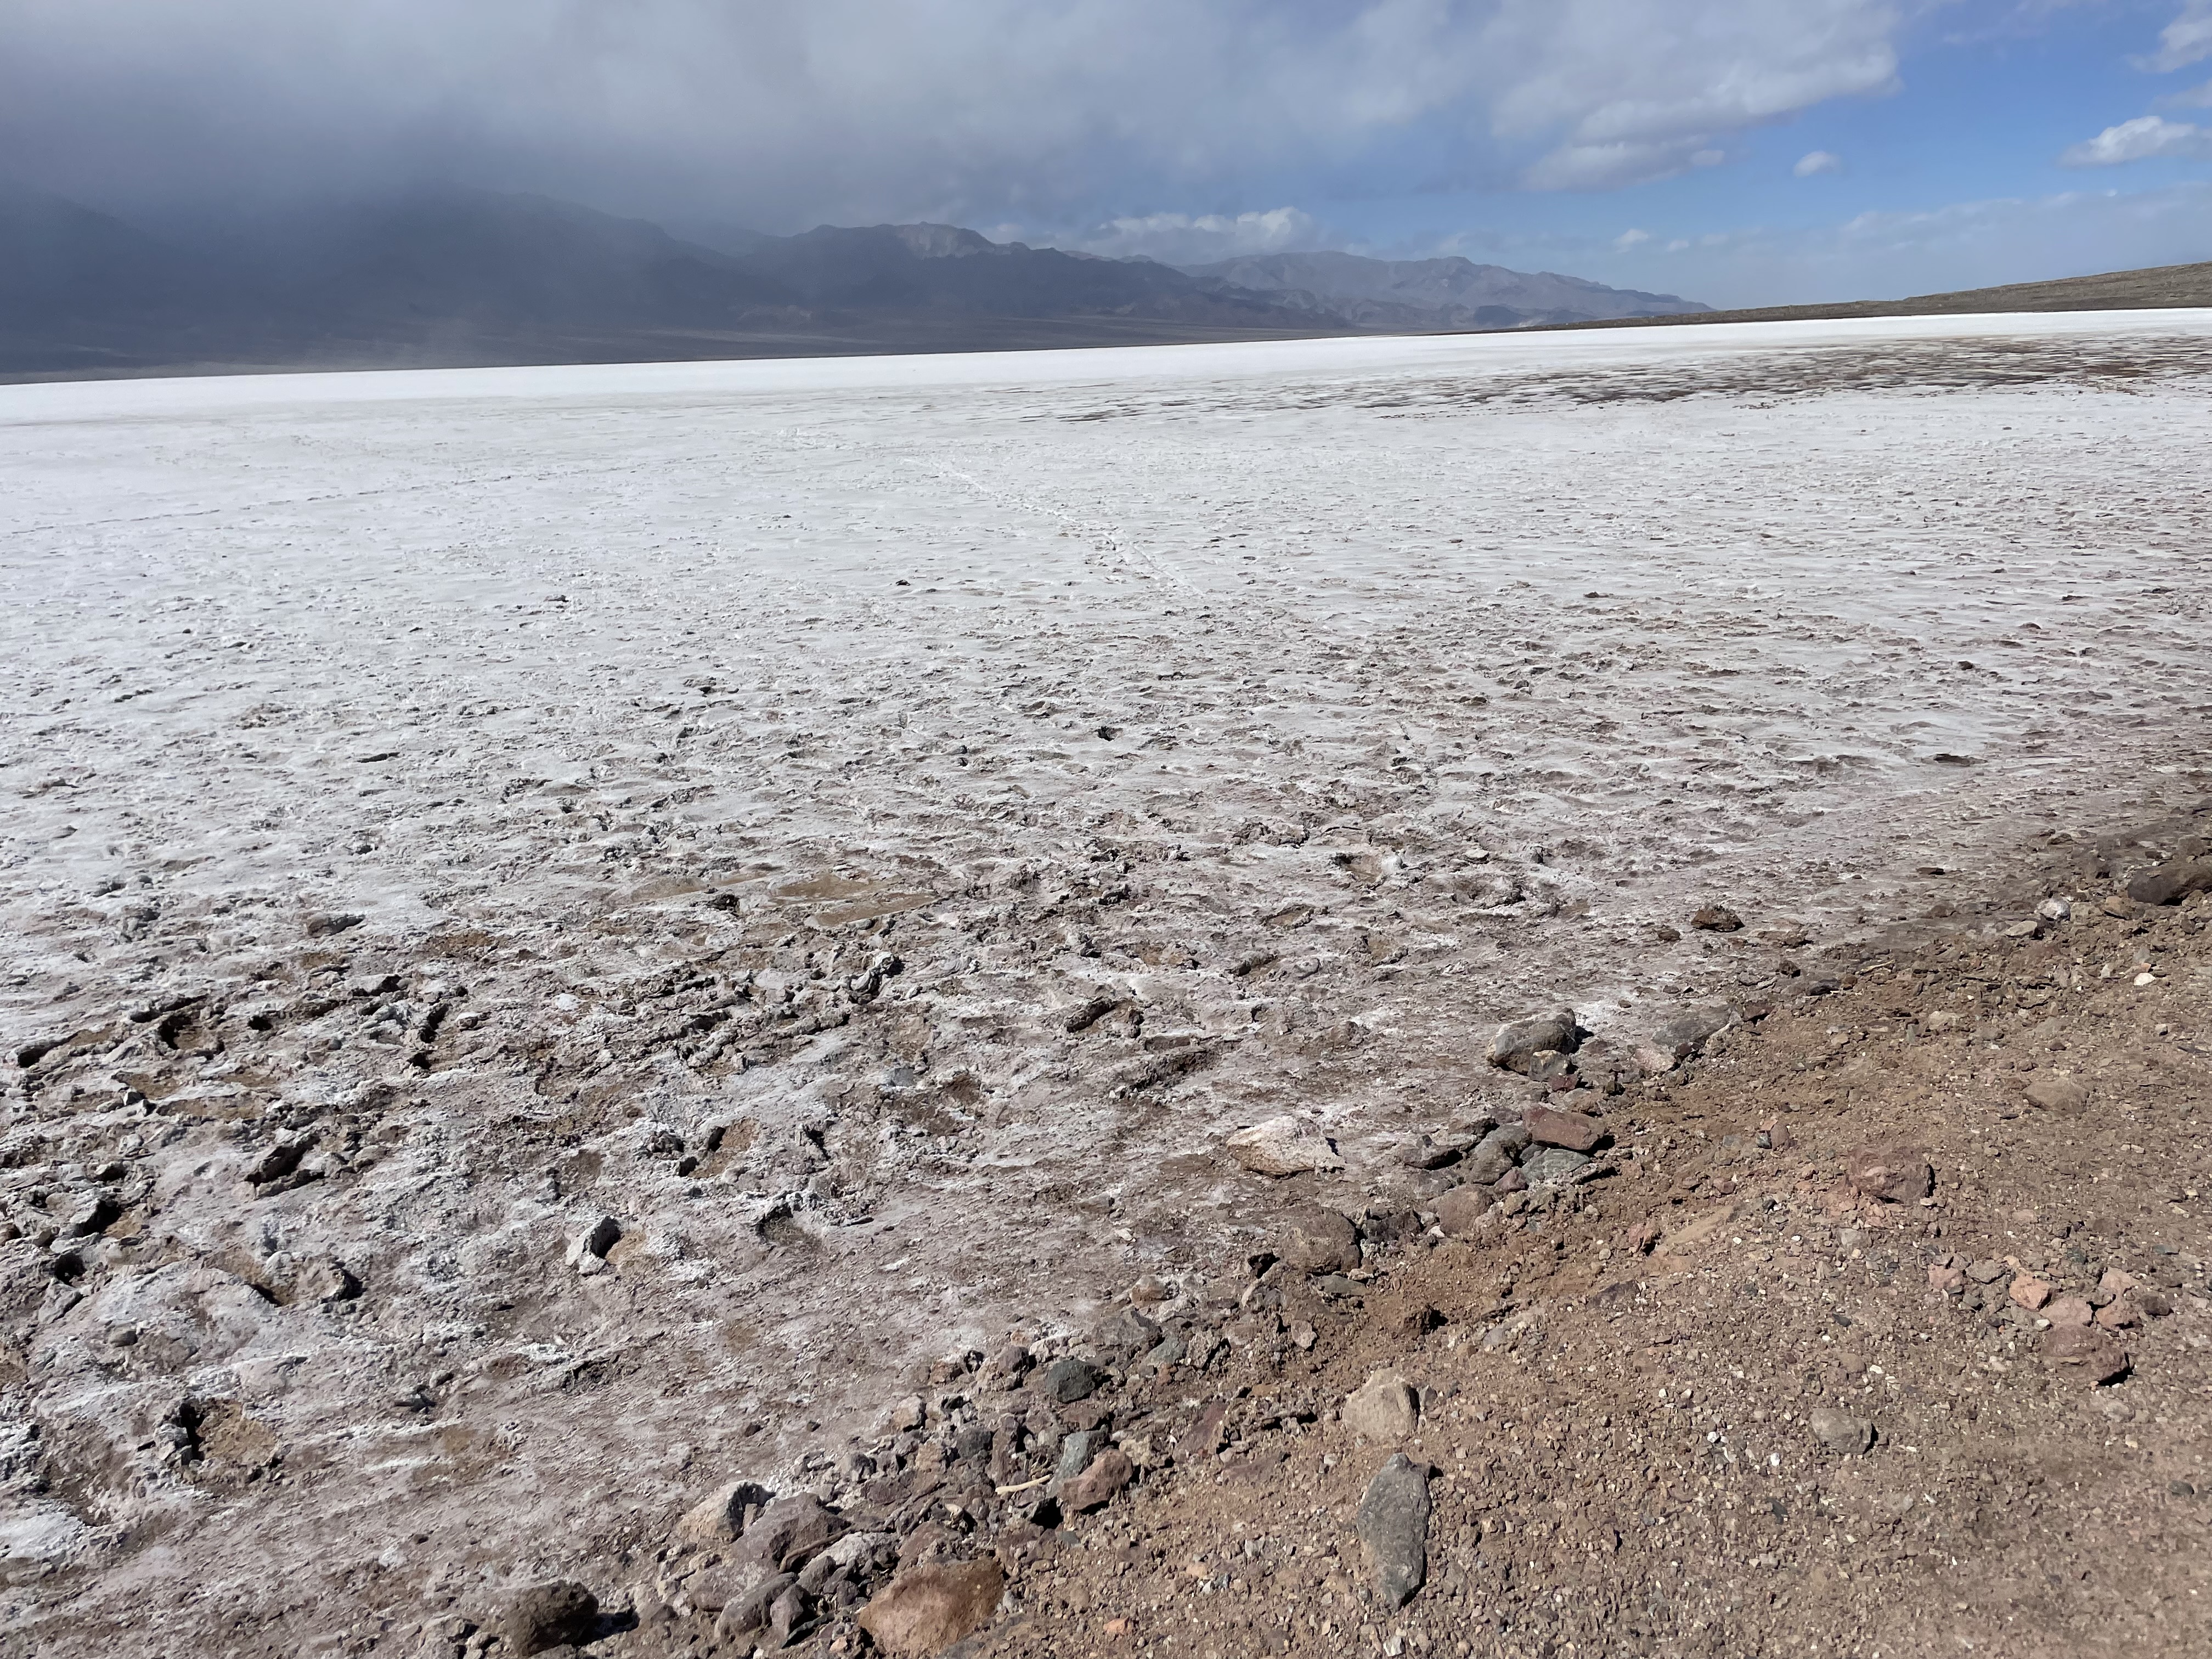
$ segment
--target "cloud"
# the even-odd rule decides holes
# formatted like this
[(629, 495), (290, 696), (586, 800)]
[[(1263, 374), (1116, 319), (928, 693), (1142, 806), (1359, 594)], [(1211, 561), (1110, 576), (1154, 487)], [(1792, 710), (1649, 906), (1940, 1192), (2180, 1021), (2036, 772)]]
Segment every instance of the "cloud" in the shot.
[(9, 19), (0, 65), (0, 154), (29, 181), (112, 206), (443, 179), (578, 196), (629, 212), (746, 218), (774, 229), (830, 220), (935, 217), (1073, 224), (1199, 201), (1236, 218), (1252, 179), (1321, 173), (1349, 195), (1405, 186), (1405, 157), (1421, 156), (1425, 183), (1605, 190), (1717, 162), (1736, 135), (1832, 100), (1890, 90), (1906, 0), (380, 0), (370, 5), (295, 0), (0, 0)]
[(1651, 233), (1638, 228), (1632, 228), (1622, 233), (1615, 240), (1613, 246), (1617, 251), (1626, 252), (1653, 240)]
[(2160, 33), (2159, 51), (2136, 61), (2137, 67), (2154, 73), (2170, 73), (2212, 56), (2212, 0), (2188, 0), (2182, 11)]
[(2212, 131), (2189, 123), (2172, 122), (2156, 116), (2144, 116), (2110, 127), (2093, 138), (2070, 147), (2057, 158), (2060, 165), (2071, 167), (2112, 167), (2150, 158), (2212, 155)]
[(1805, 179), (1824, 174), (1840, 173), (1844, 169), (1844, 163), (1838, 155), (1826, 150), (1815, 150), (1806, 155), (1795, 164), (1793, 170), (1794, 177)]
[(1286, 206), (1263, 212), (1248, 212), (1233, 216), (1165, 213), (1115, 218), (1085, 235), (1060, 240), (1061, 244), (1112, 257), (1146, 256), (1170, 264), (1204, 264), (1255, 253), (1308, 250), (1335, 240), (1315, 218), (1300, 210)]
[(2158, 100), (2162, 106), (2182, 108), (2212, 108), (2212, 81), (2202, 85)]

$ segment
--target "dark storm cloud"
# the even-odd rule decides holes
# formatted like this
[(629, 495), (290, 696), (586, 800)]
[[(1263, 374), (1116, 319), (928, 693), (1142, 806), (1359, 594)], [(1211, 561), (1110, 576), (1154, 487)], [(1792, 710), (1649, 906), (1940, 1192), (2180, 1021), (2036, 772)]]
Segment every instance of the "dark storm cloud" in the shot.
[(1349, 164), (1414, 132), (1458, 158), (1464, 175), (1544, 188), (1604, 188), (1674, 173), (1720, 155), (1732, 134), (1837, 96), (1882, 92), (1893, 82), (1899, 7), (1877, 0), (0, 0), (0, 167), (52, 190), (133, 206), (439, 179), (549, 191), (640, 211), (742, 217), (781, 228), (821, 220), (1077, 215), (1235, 198), (1240, 180)]

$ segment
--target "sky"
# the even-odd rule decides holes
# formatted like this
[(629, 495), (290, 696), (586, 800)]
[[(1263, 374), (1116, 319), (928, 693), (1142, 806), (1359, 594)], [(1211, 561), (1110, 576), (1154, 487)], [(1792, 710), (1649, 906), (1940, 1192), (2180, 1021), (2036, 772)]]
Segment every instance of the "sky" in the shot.
[(446, 184), (544, 192), (684, 228), (941, 221), (1011, 240), (1194, 263), (1249, 252), (1333, 247), (1399, 258), (1449, 253), (1735, 305), (1889, 295), (2212, 258), (2212, 0), (0, 0), (0, 174), (131, 217)]

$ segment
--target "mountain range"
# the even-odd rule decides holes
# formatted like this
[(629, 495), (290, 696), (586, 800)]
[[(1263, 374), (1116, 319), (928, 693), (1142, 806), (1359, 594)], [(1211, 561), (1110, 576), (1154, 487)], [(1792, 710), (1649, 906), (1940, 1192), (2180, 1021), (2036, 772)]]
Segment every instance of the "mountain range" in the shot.
[(1692, 301), (1448, 258), (1395, 263), (1339, 253), (1265, 255), (1191, 268), (991, 240), (971, 230), (932, 224), (818, 228), (787, 237), (733, 230), (684, 240), (657, 225), (545, 198), (453, 190), (143, 227), (24, 187), (0, 184), (0, 379), (22, 379), (266, 368), (409, 366), (736, 357), (1286, 337), (1371, 331), (1458, 331), (1704, 312)]

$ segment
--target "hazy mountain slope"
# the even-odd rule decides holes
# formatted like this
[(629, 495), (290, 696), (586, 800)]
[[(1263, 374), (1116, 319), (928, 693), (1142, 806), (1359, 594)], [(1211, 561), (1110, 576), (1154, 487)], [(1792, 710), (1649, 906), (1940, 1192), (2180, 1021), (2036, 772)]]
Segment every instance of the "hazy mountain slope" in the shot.
[[(1696, 318), (1655, 317), (1633, 320), (1655, 323), (1681, 321), (1791, 321), (1928, 315), (2212, 307), (2212, 262), (2121, 270), (2069, 278), (1931, 294), (1896, 300), (1804, 305), (1718, 312)], [(1626, 326), (1630, 321), (1579, 324), (1583, 326)]]
[(1260, 254), (1186, 269), (1196, 277), (1297, 298), (1300, 303), (1337, 310), (1364, 326), (1508, 327), (1531, 323), (1705, 313), (1710, 307), (1675, 296), (1614, 289), (1587, 280), (1549, 273), (1526, 273), (1456, 258), (1388, 262), (1341, 252)]
[(1349, 321), (1333, 309), (1285, 295), (1264, 295), (1198, 281), (1175, 268), (1150, 261), (1114, 260), (1017, 243), (995, 244), (974, 231), (945, 225), (921, 224), (850, 228), (827, 227), (763, 244), (744, 256), (744, 264), (796, 290), (809, 305), (899, 311), (956, 311), (1010, 316), (1100, 315), (1344, 328)]

